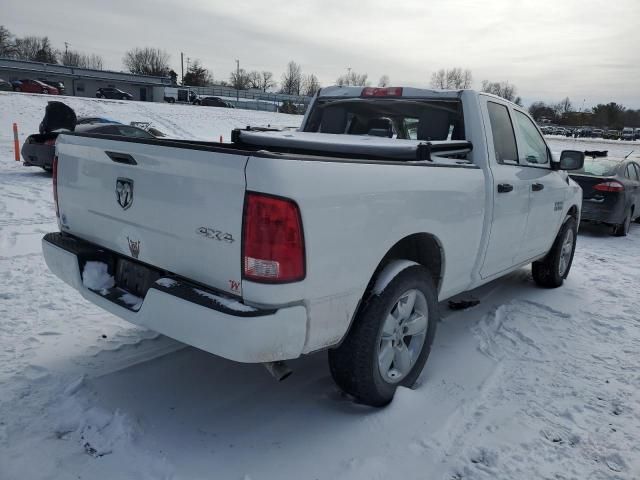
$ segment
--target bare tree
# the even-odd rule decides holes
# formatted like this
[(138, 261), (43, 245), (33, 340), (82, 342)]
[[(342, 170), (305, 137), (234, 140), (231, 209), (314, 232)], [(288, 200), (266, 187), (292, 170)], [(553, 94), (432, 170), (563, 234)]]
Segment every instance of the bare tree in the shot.
[(16, 52), (15, 40), (14, 36), (7, 28), (0, 24), (0, 57), (4, 57), (11, 58), (15, 56)]
[(304, 95), (309, 96), (314, 96), (321, 87), (318, 79), (315, 74), (310, 74), (305, 76), (304, 77), (303, 84), (303, 88), (302, 90)]
[(273, 79), (273, 73), (268, 71), (252, 71), (247, 74), (248, 76), (248, 88), (257, 89), (261, 90), (265, 92), (276, 85), (276, 83)]
[(295, 95), (300, 95), (302, 88), (302, 73), (301, 66), (294, 61), (290, 61), (287, 66), (286, 72), (282, 74), (281, 87), (281, 92), (286, 94)]
[(57, 63), (57, 54), (47, 37), (28, 36), (21, 38), (15, 38), (15, 58), (26, 60), (36, 61), (46, 63)]
[(555, 105), (553, 107), (558, 116), (562, 116), (563, 114), (567, 114), (573, 111), (573, 106), (569, 98), (570, 97), (565, 97), (565, 98)]
[(522, 104), (521, 97), (517, 96), (517, 88), (512, 84), (506, 81), (498, 82), (491, 82), (487, 80), (483, 80), (482, 85), (482, 91), (488, 93), (496, 95), (520, 105)]
[(80, 52), (73, 50), (66, 50), (60, 54), (60, 62), (62, 65), (69, 66), (80, 67), (82, 60), (82, 55)]
[(167, 52), (158, 48), (147, 47), (143, 48), (137, 47), (125, 53), (123, 60), (124, 66), (132, 73), (137, 74), (159, 76), (168, 76), (170, 70), (169, 63), (170, 56)]
[(250, 88), (250, 81), (249, 74), (243, 69), (238, 69), (240, 70), (235, 70), (230, 73), (229, 84), (234, 88), (238, 90), (244, 90)]
[(350, 70), (347, 74), (339, 76), (335, 83), (340, 86), (369, 86), (368, 78), (368, 74), (359, 74), (352, 70)]
[(388, 75), (386, 74), (385, 74), (381, 76), (379, 81), (378, 84), (379, 87), (386, 87), (390, 85), (390, 79)]
[(262, 77), (260, 72), (254, 70), (248, 73), (248, 84), (249, 88), (254, 89), (262, 89), (262, 83), (261, 81)]
[(103, 60), (101, 56), (96, 54), (85, 54), (82, 60), (83, 66), (90, 69), (101, 70), (103, 69)]
[(432, 74), (430, 86), (436, 89), (446, 89), (446, 73), (445, 69), (440, 69)]
[(275, 87), (276, 83), (274, 79), (273, 78), (273, 73), (269, 71), (262, 71), (261, 74), (261, 86), (260, 88), (265, 92), (270, 89)]
[(470, 88), (472, 84), (472, 72), (468, 69), (463, 69), (459, 67), (456, 67), (448, 70), (441, 69), (433, 73), (431, 80), (431, 87), (438, 89), (463, 89)]

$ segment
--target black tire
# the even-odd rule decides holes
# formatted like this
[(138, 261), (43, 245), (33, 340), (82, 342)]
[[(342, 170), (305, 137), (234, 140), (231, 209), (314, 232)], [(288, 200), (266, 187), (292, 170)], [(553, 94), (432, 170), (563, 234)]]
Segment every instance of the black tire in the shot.
[[(329, 350), (329, 364), (332, 377), (341, 389), (354, 397), (361, 403), (376, 407), (382, 407), (391, 402), (398, 386), (411, 387), (419, 376), (429, 355), (439, 317), (436, 289), (429, 271), (421, 266), (412, 266), (404, 270), (395, 277), (379, 295), (372, 294), (361, 306), (345, 339), (337, 348)], [(396, 382), (388, 382), (381, 374), (377, 358), (384, 322), (402, 295), (413, 289), (418, 290), (425, 296), (428, 319), (424, 341), (417, 359), (406, 375)]]
[(622, 237), (627, 236), (630, 228), (632, 213), (630, 210), (626, 215), (624, 220), (622, 224), (614, 225), (613, 230), (613, 235), (618, 237)]
[(50, 166), (42, 166), (41, 168), (46, 172), (51, 173), (52, 171), (52, 167)]
[(49, 90), (47, 89), (43, 89), (42, 92), (42, 94), (49, 94)]
[(18, 87), (15, 87), (14, 91), (17, 92), (21, 92), (21, 87), (17, 86)]
[[(562, 285), (570, 270), (575, 251), (577, 236), (577, 225), (576, 220), (572, 217), (567, 217), (556, 238), (551, 249), (543, 259), (532, 263), (532, 272), (534, 281), (540, 286), (547, 288), (556, 288)], [(570, 256), (563, 272), (560, 267), (562, 255), (563, 245), (570, 230), (573, 235), (573, 241)]]

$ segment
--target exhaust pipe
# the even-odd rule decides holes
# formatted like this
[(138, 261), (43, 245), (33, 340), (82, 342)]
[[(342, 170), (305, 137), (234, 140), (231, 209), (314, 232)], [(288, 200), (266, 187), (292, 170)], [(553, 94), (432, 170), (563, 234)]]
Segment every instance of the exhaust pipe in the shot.
[(284, 361), (276, 361), (274, 362), (267, 362), (263, 363), (264, 366), (271, 375), (278, 381), (283, 381), (293, 373), (291, 369), (287, 365)]

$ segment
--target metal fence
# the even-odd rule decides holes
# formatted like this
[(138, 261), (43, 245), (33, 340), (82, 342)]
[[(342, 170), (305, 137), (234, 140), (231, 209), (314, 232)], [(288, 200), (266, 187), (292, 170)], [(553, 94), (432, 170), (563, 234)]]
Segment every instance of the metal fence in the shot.
[(200, 96), (214, 96), (219, 97), (232, 104), (237, 108), (266, 111), (278, 111), (284, 102), (289, 102), (296, 106), (300, 112), (304, 112), (311, 101), (311, 97), (269, 92), (264, 92), (260, 90), (251, 89), (247, 90), (237, 90), (231, 87), (223, 86), (193, 87), (185, 87), (194, 91)]

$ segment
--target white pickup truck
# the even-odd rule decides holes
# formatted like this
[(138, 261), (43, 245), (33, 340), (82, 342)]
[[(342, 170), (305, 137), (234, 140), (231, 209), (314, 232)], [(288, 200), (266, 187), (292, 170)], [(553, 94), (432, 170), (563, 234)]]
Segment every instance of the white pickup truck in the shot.
[(328, 348), (331, 373), (339, 386), (361, 402), (379, 407), (390, 402), (398, 385), (411, 386), (418, 377), (429, 354), (439, 316), (438, 303), (533, 262), (533, 278), (541, 287), (560, 287), (571, 266), (581, 210), (581, 189), (564, 171), (582, 167), (584, 154), (568, 150), (555, 160), (536, 125), (522, 108), (492, 95), (470, 91), (437, 91), (411, 88), (329, 87), (317, 93), (298, 130), (245, 129), (233, 131), (232, 143), (127, 138), (93, 134), (59, 135), (53, 181), (60, 232), (46, 234), (42, 244), (48, 268), (90, 301), (120, 317), (233, 361), (263, 363), (278, 377), (288, 373), (285, 361)]

